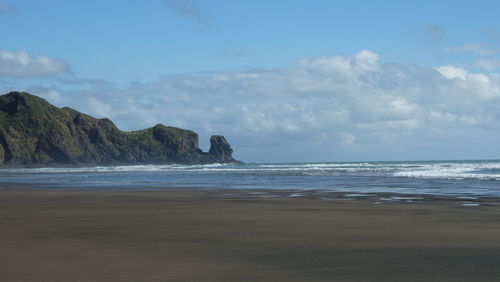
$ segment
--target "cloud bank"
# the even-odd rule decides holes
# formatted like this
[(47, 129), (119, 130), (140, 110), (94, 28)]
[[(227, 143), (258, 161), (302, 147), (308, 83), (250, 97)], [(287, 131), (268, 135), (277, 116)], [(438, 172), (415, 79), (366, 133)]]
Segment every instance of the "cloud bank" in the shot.
[(44, 55), (40, 55), (32, 58), (27, 52), (16, 52), (0, 51), (0, 76), (17, 77), (37, 77), (48, 76), (58, 74), (65, 74), (70, 73), (70, 69), (68, 65), (62, 61), (50, 58)]
[(451, 65), (428, 68), (412, 64), (381, 63), (378, 53), (366, 50), (353, 55), (312, 58), (303, 58), (290, 67), (271, 69), (240, 70), (164, 76), (155, 81), (131, 84), (121, 88), (110, 85), (89, 84), (80, 90), (68, 90), (63, 87), (32, 88), (33, 93), (41, 94), (59, 105), (68, 105), (92, 114), (113, 119), (119, 127), (128, 130), (143, 128), (159, 123), (193, 129), (201, 134), (201, 142), (211, 134), (225, 134), (236, 148), (236, 156), (247, 161), (261, 161), (369, 159), (409, 159), (468, 158), (480, 155), (493, 158), (499, 155), (488, 155), (488, 146), (498, 143), (500, 128), (500, 74), (476, 73)]

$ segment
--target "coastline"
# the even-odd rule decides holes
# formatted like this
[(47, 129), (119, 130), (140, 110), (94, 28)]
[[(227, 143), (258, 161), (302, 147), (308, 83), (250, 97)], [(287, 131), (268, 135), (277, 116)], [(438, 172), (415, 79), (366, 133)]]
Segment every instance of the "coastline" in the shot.
[[(0, 190), (0, 221), (3, 227), (0, 236), (1, 253), (0, 280), (7, 281), (253, 281), (456, 281), (495, 281), (500, 279), (498, 264), (500, 260), (500, 217), (497, 197), (458, 200), (444, 196), (380, 202), (380, 198), (399, 197), (395, 195), (383, 195), (356, 197), (318, 191), (301, 191), (302, 195), (293, 195), (293, 191), (276, 190), (265, 193), (261, 190), (208, 189), (189, 188), (156, 190), (90, 188), (86, 189), (34, 189), (26, 186)], [(463, 206), (464, 202), (479, 203), (479, 206)]]

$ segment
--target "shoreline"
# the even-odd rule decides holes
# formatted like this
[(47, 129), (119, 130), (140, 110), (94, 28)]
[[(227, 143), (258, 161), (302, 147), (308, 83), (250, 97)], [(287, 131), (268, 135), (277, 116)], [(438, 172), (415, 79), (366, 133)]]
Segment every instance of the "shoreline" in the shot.
[(285, 197), (294, 191), (273, 191), (275, 195), (263, 198), (260, 190), (207, 189), (132, 190), (66, 189), (33, 189), (0, 189), (0, 222), (3, 227), (0, 236), (0, 262), (0, 281), (283, 281), (496, 281), (500, 279), (498, 264), (500, 260), (500, 215), (498, 206), (482, 204), (474, 207), (464, 206), (450, 199), (432, 198), (419, 203), (399, 201), (376, 204), (365, 196), (354, 200), (325, 200), (323, 194), (316, 193), (295, 197)]
[[(0, 194), (2, 191), (63, 192), (126, 192), (176, 192), (196, 193), (199, 196), (208, 196), (218, 198), (236, 199), (251, 198), (257, 199), (260, 198), (289, 198), (330, 201), (363, 201), (370, 202), (374, 204), (387, 204), (396, 203), (405, 204), (448, 203), (454, 203), (465, 207), (486, 206), (500, 206), (500, 196), (492, 195), (462, 194), (463, 193), (451, 194), (409, 193), (374, 192), (334, 191), (323, 189), (267, 189), (259, 188), (255, 189), (221, 188), (186, 186), (187, 187), (174, 186), (170, 187), (162, 185), (155, 186), (145, 185), (122, 185), (104, 186), (100, 185), (92, 186), (84, 186), (79, 184), (73, 187), (68, 188), (68, 185), (62, 184), (18, 183), (13, 184), (7, 183), (0, 183)], [(10, 186), (16, 186), (14, 189)]]

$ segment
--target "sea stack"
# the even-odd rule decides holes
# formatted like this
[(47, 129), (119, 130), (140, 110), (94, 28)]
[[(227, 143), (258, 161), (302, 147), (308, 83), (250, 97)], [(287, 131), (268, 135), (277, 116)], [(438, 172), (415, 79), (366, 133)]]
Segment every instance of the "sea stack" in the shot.
[(231, 162), (235, 160), (232, 157), (233, 150), (229, 144), (226, 140), (224, 136), (220, 135), (213, 135), (210, 140), (211, 146), (208, 153), (223, 161), (224, 162)]

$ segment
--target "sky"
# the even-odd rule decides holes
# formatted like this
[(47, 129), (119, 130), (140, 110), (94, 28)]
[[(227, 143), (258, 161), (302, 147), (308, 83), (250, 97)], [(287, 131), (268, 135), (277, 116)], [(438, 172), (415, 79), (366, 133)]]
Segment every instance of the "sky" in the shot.
[(0, 94), (15, 90), (28, 91), (59, 107), (68, 106), (99, 118), (108, 117), (122, 130), (139, 130), (159, 123), (194, 130), (200, 135), (200, 148), (208, 151), (210, 134), (223, 134), (233, 146), (235, 158), (248, 162), (262, 162), (498, 159), (500, 134), (500, 1), (415, 1), (255, 0), (172, 0), (70, 1), (0, 0)]

